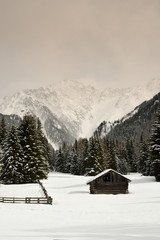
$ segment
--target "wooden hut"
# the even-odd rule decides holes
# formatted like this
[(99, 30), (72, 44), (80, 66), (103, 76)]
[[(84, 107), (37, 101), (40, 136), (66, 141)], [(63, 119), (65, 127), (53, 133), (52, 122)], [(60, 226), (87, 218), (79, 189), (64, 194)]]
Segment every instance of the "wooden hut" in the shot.
[(125, 177), (121, 174), (112, 169), (108, 169), (97, 175), (87, 182), (90, 186), (90, 193), (93, 194), (117, 194), (124, 193), (122, 194), (128, 193), (128, 184), (131, 180)]

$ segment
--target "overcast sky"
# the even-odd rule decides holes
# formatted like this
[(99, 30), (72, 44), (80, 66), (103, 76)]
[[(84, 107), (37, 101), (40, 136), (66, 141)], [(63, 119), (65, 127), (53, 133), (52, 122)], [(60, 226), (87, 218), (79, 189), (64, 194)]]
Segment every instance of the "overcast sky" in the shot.
[(101, 87), (110, 86), (120, 87), (125, 86), (132, 86), (136, 84), (148, 82), (151, 78), (160, 78), (160, 0), (0, 0), (0, 96), (4, 96), (25, 88), (35, 88), (44, 85), (51, 84), (64, 79), (78, 80), (97, 84)]

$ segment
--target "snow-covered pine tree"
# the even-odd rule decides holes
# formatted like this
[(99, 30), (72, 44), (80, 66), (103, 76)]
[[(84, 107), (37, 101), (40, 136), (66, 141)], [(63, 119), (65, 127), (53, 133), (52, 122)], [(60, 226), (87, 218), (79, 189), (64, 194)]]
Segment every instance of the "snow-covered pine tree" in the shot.
[(141, 136), (140, 143), (140, 150), (138, 154), (138, 158), (137, 167), (138, 172), (143, 173), (141, 174), (148, 176), (146, 175), (151, 175), (151, 163), (149, 157), (149, 149), (148, 144), (144, 141), (142, 137)]
[(2, 168), (2, 164), (3, 152), (1, 146), (0, 147), (0, 175), (1, 173)]
[(37, 154), (38, 162), (37, 160), (38, 167), (38, 171), (37, 175), (39, 176), (39, 179), (43, 179), (47, 178), (49, 171), (49, 167), (47, 151), (47, 142), (44, 135), (42, 131), (42, 126), (40, 121), (38, 118), (37, 123)]
[(78, 156), (75, 148), (72, 148), (71, 153), (72, 153), (71, 156), (71, 162), (70, 169), (70, 173), (75, 175), (79, 175), (79, 171)]
[(105, 139), (106, 146), (105, 149), (105, 163), (107, 168), (109, 168), (113, 169), (117, 171), (118, 169), (116, 157), (115, 145), (113, 141), (114, 140), (111, 140)]
[(0, 122), (0, 144), (3, 149), (3, 144), (7, 135), (7, 128), (6, 123), (4, 118), (3, 116)]
[(122, 142), (118, 142), (116, 146), (116, 154), (117, 168), (118, 172), (120, 172), (122, 174), (127, 174), (128, 170), (127, 165), (127, 160), (126, 162), (127, 157), (126, 150), (123, 143)]
[(20, 123), (19, 132), (20, 142), (24, 152), (25, 157), (25, 161), (24, 170), (25, 180), (27, 183), (31, 182), (35, 182), (40, 179), (44, 179), (47, 178), (48, 171), (47, 169), (46, 158), (44, 154), (43, 156), (44, 151), (41, 152), (40, 147), (44, 146), (43, 145), (42, 140), (40, 137), (39, 133), (37, 129), (36, 121), (33, 116), (29, 115), (25, 115), (23, 119), (21, 125)]
[(4, 184), (16, 184), (23, 183), (25, 182), (24, 175), (24, 170), (23, 172), (24, 164), (24, 155), (22, 147), (21, 147), (19, 139), (17, 135), (17, 131), (15, 127), (13, 125), (10, 131), (4, 145), (4, 154), (2, 160), (2, 164), (1, 179)]
[(60, 172), (64, 172), (64, 157), (60, 146), (59, 150), (56, 151), (56, 155), (55, 166), (55, 171)]
[(6, 124), (4, 117), (2, 117), (2, 119), (0, 121), (0, 171), (1, 173), (2, 163), (3, 151), (4, 145), (7, 135), (8, 132)]
[(85, 171), (87, 176), (88, 175), (93, 176), (99, 173), (104, 170), (104, 157), (102, 147), (98, 137), (91, 137), (89, 141), (88, 154), (87, 158), (86, 159), (86, 166)]
[(128, 140), (126, 142), (126, 146), (127, 160), (126, 158), (128, 166), (128, 171), (131, 172), (136, 172), (137, 170), (137, 165), (135, 159), (134, 147), (132, 141)]
[(88, 155), (86, 159), (85, 170), (86, 175), (92, 176), (96, 175), (95, 173), (94, 166), (96, 158), (96, 151), (95, 146), (94, 139), (92, 136), (89, 140), (88, 153)]
[(99, 137), (95, 137), (94, 141), (95, 141), (96, 158), (94, 165), (94, 167), (95, 175), (96, 175), (105, 170), (106, 166), (105, 168), (104, 157), (104, 152), (102, 146), (101, 139)]
[(158, 182), (160, 181), (160, 108), (159, 111), (158, 111), (156, 119), (153, 125), (153, 130), (152, 130), (150, 151), (151, 158), (153, 170), (153, 174)]
[(50, 143), (49, 143), (42, 130), (42, 125), (38, 117), (37, 122), (37, 131), (39, 136), (41, 148), (41, 152), (47, 160), (48, 164), (47, 163), (48, 167), (47, 165), (47, 172), (50, 169), (52, 172), (54, 168), (55, 156), (55, 151)]
[(49, 170), (52, 171), (55, 169), (55, 162), (56, 154), (54, 149), (50, 143), (48, 142), (47, 138), (44, 138), (46, 150), (49, 167)]
[(77, 175), (80, 175), (82, 171), (83, 167), (83, 160), (81, 159), (82, 155), (81, 157), (81, 151), (79, 141), (75, 140), (75, 142), (73, 146), (70, 151), (71, 160), (70, 163), (70, 173)]
[(85, 162), (87, 157), (88, 151), (88, 141), (85, 137), (84, 139), (80, 138), (78, 142), (78, 157), (79, 173), (80, 175), (84, 175), (85, 173)]
[(64, 163), (65, 161), (64, 168), (64, 172), (66, 173), (70, 173), (71, 171), (71, 164), (73, 155), (70, 147), (66, 148), (64, 151), (63, 149), (64, 157)]

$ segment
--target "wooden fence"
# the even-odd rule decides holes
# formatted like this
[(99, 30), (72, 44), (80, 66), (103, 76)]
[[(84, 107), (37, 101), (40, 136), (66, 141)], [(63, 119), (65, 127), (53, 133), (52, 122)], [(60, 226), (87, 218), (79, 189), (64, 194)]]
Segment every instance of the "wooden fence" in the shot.
[(52, 197), (48, 196), (48, 194), (46, 190), (40, 181), (38, 181), (38, 183), (41, 187), (45, 196), (46, 197), (27, 197), (23, 198), (19, 197), (0, 197), (0, 203), (20, 203), (35, 204), (52, 204), (53, 200)]
[(41, 197), (27, 197), (23, 198), (15, 197), (0, 197), (0, 203), (21, 203), (36, 204), (52, 204), (52, 198), (50, 197), (47, 198), (43, 197), (45, 198)]
[(47, 199), (48, 198), (49, 198), (47, 191), (41, 182), (39, 180), (37, 181), (41, 188), (43, 192)]

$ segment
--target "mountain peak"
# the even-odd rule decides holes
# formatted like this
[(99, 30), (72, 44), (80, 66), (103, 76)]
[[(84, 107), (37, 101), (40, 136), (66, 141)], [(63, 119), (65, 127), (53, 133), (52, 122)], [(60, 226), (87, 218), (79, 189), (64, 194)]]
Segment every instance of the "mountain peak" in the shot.
[(144, 101), (149, 99), (159, 92), (160, 86), (160, 79), (152, 79), (146, 86), (131, 88), (106, 88), (101, 91), (90, 85), (73, 80), (65, 80), (48, 86), (44, 86), (38, 89), (30, 89), (19, 92), (10, 97), (6, 97), (0, 104), (0, 112), (4, 114), (15, 114), (22, 116), (27, 113), (33, 114), (40, 118), (46, 134), (52, 143), (62, 144), (64, 140), (69, 143), (80, 136), (85, 137), (90, 137), (98, 125), (105, 120), (112, 122), (121, 118), (136, 107), (138, 105)]

